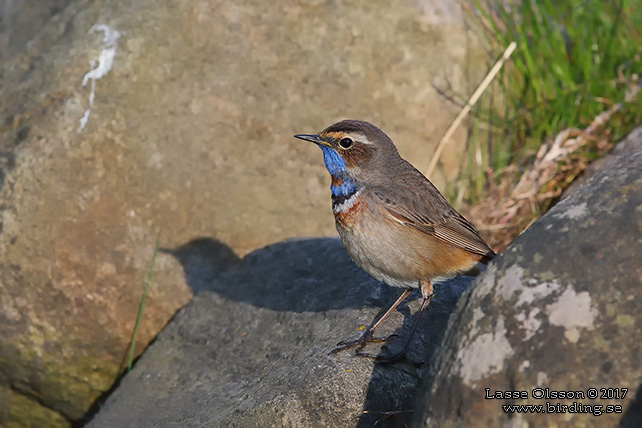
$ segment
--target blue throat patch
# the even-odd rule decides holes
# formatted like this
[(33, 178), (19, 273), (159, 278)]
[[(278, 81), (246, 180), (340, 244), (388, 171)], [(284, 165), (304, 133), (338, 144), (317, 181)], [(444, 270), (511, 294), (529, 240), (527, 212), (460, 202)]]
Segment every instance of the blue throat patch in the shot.
[(331, 176), (341, 180), (342, 184), (339, 186), (331, 185), (331, 191), (334, 198), (338, 197), (342, 199), (349, 197), (357, 191), (356, 183), (351, 179), (347, 173), (347, 166), (345, 161), (333, 148), (323, 145), (319, 145), (323, 152), (325, 165)]
[(319, 146), (323, 152), (325, 165), (330, 174), (335, 177), (342, 177), (347, 171), (347, 166), (345, 160), (332, 148), (328, 146), (319, 144)]
[(349, 197), (353, 195), (357, 190), (356, 186), (353, 181), (344, 181), (342, 185), (340, 186), (331, 185), (331, 191), (333, 197)]

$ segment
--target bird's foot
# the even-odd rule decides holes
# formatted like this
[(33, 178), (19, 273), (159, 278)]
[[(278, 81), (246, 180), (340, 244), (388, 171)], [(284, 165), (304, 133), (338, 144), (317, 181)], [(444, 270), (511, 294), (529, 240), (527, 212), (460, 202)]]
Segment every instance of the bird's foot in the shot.
[(383, 343), (389, 340), (392, 336), (397, 336), (396, 334), (392, 334), (389, 336), (384, 338), (380, 338), (374, 337), (374, 332), (368, 329), (360, 338), (353, 341), (342, 341), (337, 344), (337, 348), (333, 349), (329, 354), (336, 354), (340, 352), (354, 348), (356, 348), (356, 354), (359, 355), (360, 351), (365, 348), (368, 343)]

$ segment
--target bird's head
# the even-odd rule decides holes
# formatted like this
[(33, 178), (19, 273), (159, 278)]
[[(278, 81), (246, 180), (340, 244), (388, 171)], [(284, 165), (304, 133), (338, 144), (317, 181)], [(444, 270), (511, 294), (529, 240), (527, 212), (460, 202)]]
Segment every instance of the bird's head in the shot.
[(317, 134), (299, 134), (294, 137), (315, 143), (322, 149), (326, 167), (333, 179), (350, 179), (359, 182), (367, 181), (373, 172), (385, 170), (378, 165), (398, 159), (399, 155), (392, 141), (385, 133), (375, 126), (365, 121), (349, 120), (343, 120), (332, 125)]

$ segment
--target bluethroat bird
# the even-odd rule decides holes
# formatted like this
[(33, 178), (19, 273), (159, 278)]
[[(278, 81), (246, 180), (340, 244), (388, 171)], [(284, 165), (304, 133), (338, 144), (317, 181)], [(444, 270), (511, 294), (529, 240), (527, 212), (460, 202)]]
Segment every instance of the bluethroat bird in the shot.
[(364, 121), (345, 120), (334, 124), (317, 134), (298, 134), (296, 138), (312, 142), (321, 148), (326, 167), (331, 177), (332, 208), (338, 233), (351, 259), (373, 277), (391, 286), (404, 289), (403, 293), (378, 321), (371, 325), (358, 340), (339, 342), (333, 353), (357, 347), (357, 355), (372, 356), (361, 352), (369, 342), (380, 342), (385, 340), (375, 338), (374, 332), (381, 324), (410, 293), (413, 289), (420, 288), (423, 299), (419, 314), (401, 352), (390, 357), (376, 357), (387, 362), (397, 361), (403, 357), (422, 315), (433, 297), (432, 282), (461, 274), (479, 273), (480, 263), (486, 265), (495, 255), (469, 222), (453, 208), (432, 183), (420, 172), (400, 156), (392, 140), (376, 126)]

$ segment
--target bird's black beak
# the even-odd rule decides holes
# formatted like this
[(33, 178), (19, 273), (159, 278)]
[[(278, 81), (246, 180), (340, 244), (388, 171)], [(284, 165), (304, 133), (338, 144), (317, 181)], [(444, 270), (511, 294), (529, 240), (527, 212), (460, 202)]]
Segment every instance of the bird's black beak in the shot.
[(329, 145), (329, 143), (321, 138), (318, 134), (298, 134), (293, 137), (303, 140), (312, 142), (316, 144)]

